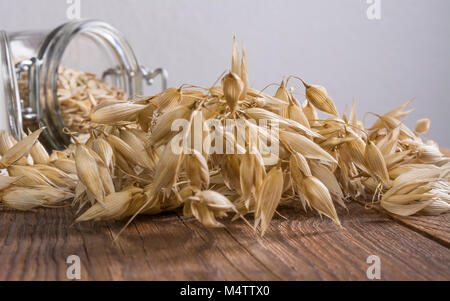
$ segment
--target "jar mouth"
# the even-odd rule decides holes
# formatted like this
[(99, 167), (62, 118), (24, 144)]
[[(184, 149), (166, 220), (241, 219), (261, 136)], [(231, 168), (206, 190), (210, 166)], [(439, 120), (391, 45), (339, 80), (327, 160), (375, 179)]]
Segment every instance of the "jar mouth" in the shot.
[(14, 137), (15, 139), (20, 140), (22, 136), (23, 123), (22, 118), (21, 105), (17, 80), (15, 72), (15, 66), (12, 58), (9, 40), (7, 35), (4, 31), (0, 31), (0, 103), (5, 102), (1, 110), (5, 116), (1, 118), (8, 123), (3, 128), (9, 128), (10, 132)]
[(46, 126), (50, 129), (44, 132), (44, 137), (46, 145), (53, 149), (62, 149), (69, 145), (71, 141), (70, 136), (63, 133), (63, 129), (66, 127), (60, 107), (57, 94), (58, 84), (58, 70), (61, 64), (64, 54), (70, 43), (75, 37), (84, 36), (90, 37), (99, 42), (108, 51), (112, 53), (116, 61), (116, 67), (119, 72), (118, 79), (119, 85), (129, 97), (141, 92), (141, 88), (142, 80), (138, 62), (132, 49), (122, 34), (109, 24), (99, 21), (80, 21), (78, 22), (70, 22), (62, 25), (55, 29), (46, 37), (41, 46), (38, 56), (40, 63), (39, 77), (40, 83), (40, 93), (36, 93), (37, 101), (37, 119), (40, 126)]

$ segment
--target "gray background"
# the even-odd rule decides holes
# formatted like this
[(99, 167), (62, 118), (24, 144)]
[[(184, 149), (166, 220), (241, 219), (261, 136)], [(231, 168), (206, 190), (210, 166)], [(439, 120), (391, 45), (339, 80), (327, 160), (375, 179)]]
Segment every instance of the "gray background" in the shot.
[[(411, 127), (421, 117), (432, 117), (432, 127), (428, 137), (437, 141), (443, 146), (450, 147), (449, 120), (450, 99), (450, 0), (381, 0), (382, 5), (381, 20), (368, 20), (366, 13), (368, 5), (365, 0), (294, 0), (290, 1), (248, 0), (210, 0), (156, 0), (152, 1), (136, 0), (81, 0), (81, 18), (86, 19), (100, 19), (111, 23), (126, 35), (141, 62), (150, 67), (164, 66), (170, 71), (170, 85), (179, 85), (185, 82), (209, 86), (230, 64), (231, 42), (232, 34), (236, 33), (240, 42), (244, 42), (247, 50), (250, 82), (253, 87), (261, 89), (268, 83), (277, 82), (284, 76), (292, 74), (300, 75), (312, 83), (325, 85), (340, 111), (355, 97), (360, 118), (367, 112), (385, 112), (411, 98), (417, 97), (413, 105), (417, 110), (404, 121)], [(5, 30), (50, 29), (68, 20), (66, 14), (68, 5), (66, 0), (0, 0), (0, 28)], [(366, 122), (372, 122), (373, 116), (367, 115)]]

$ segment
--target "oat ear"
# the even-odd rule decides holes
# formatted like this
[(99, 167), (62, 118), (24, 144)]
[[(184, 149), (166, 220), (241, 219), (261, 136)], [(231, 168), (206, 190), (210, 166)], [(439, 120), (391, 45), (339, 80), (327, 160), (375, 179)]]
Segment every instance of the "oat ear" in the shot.
[(285, 86), (285, 82), (286, 81), (282, 80), (279, 87), (276, 92), (275, 97), (282, 100), (286, 102), (286, 103), (290, 101), (290, 96), (288, 91)]
[(203, 155), (196, 150), (191, 150), (191, 154), (185, 155), (185, 161), (184, 159), (186, 173), (191, 182), (191, 186), (201, 189), (203, 187), (208, 188), (210, 180), (209, 172), (209, 168), (206, 160)]
[(306, 100), (307, 98), (308, 102), (318, 109), (324, 112), (334, 116), (339, 117), (340, 116), (333, 101), (329, 96), (326, 90), (323, 86), (311, 85), (307, 84), (304, 80), (298, 77), (293, 76), (293, 78), (299, 79), (303, 84), (305, 88)]
[(2, 156), (11, 148), (18, 142), (5, 130), (0, 130), (0, 155)]
[(231, 72), (224, 76), (222, 80), (223, 91), (225, 99), (232, 113), (234, 113), (239, 100), (244, 90), (244, 83), (236, 73)]
[(138, 113), (146, 108), (146, 106), (137, 104), (125, 103), (120, 102), (103, 107), (92, 112), (89, 116), (89, 120), (94, 123), (103, 124), (120, 123), (126, 121), (132, 121), (136, 119)]
[(431, 122), (429, 118), (426, 118), (418, 120), (415, 127), (415, 131), (418, 133), (423, 134), (427, 133), (430, 127), (430, 124)]
[(231, 71), (231, 72), (239, 76), (241, 75), (240, 70), (241, 72), (239, 54), (237, 43), (236, 35), (234, 35), (233, 38), (232, 58)]
[(24, 156), (29, 154), (32, 148), (37, 141), (44, 128), (40, 128), (17, 143), (5, 153), (0, 161), (0, 167), (4, 168), (13, 164)]
[(304, 187), (305, 195), (308, 201), (314, 209), (315, 209), (320, 213), (325, 215), (331, 219), (337, 223), (335, 224), (341, 225), (338, 217), (328, 189), (323, 183), (314, 176), (309, 176), (311, 177), (306, 177), (303, 183)]
[(382, 182), (385, 187), (389, 187), (389, 181), (390, 181), (386, 163), (384, 159), (383, 155), (376, 145), (371, 141), (369, 141), (366, 147), (365, 156), (366, 163), (370, 172), (371, 172)]
[(243, 90), (241, 94), (240, 99), (241, 100), (245, 99), (249, 86), (248, 73), (247, 62), (247, 58), (245, 49), (243, 46), (242, 53), (242, 58), (241, 63), (240, 76), (243, 83)]
[(89, 192), (93, 195), (98, 202), (104, 205), (105, 191), (101, 180), (99, 171), (96, 159), (92, 155), (91, 153), (85, 145), (78, 144), (76, 148), (75, 155), (75, 160), (77, 172), (78, 176), (80, 180), (85, 186)]
[(357, 113), (356, 108), (356, 103), (354, 98), (352, 101), (352, 105), (350, 115), (349, 122), (351, 125), (356, 126), (358, 125)]
[(260, 227), (261, 235), (264, 235), (268, 228), (271, 220), (281, 199), (282, 194), (283, 190), (283, 170), (279, 167), (273, 167), (266, 176), (263, 182), (256, 202), (255, 223), (255, 228)]
[[(47, 151), (43, 145), (41, 144), (39, 140), (37, 140), (33, 146), (30, 152), (34, 164), (48, 164), (50, 161), (50, 157)], [(30, 129), (28, 132), (30, 132), (27, 134), (31, 134), (31, 133)]]
[(95, 204), (91, 207), (75, 220), (76, 223), (91, 220), (114, 219), (122, 215), (128, 208), (129, 204), (132, 199), (132, 192), (128, 190), (124, 191), (110, 194), (105, 198), (105, 205), (103, 206), (99, 203)]
[(0, 175), (0, 191), (8, 187), (12, 184), (16, 182), (22, 178), (20, 177), (15, 177)]

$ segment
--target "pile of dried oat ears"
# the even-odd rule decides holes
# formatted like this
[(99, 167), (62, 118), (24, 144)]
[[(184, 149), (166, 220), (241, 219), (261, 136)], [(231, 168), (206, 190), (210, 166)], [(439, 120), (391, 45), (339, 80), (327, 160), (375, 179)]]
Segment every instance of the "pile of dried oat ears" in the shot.
[[(406, 127), (400, 120), (412, 111), (404, 111), (410, 101), (383, 115), (368, 129), (357, 118), (354, 102), (350, 114), (340, 115), (324, 88), (308, 84), (298, 77), (291, 77), (281, 83), (275, 96), (248, 87), (247, 61), (244, 50), (241, 59), (234, 41), (231, 71), (222, 78), (221, 85), (207, 88), (185, 85), (179, 88), (170, 88), (155, 96), (138, 98), (133, 102), (124, 101), (122, 92), (99, 83), (93, 75), (61, 69), (63, 77), (59, 94), (64, 115), (72, 130), (91, 133), (86, 143), (80, 143), (73, 132), (74, 143), (64, 151), (47, 152), (38, 140), (41, 129), (32, 133), (18, 143), (4, 131), (0, 134), (0, 168), (5, 169), (8, 175), (0, 177), (0, 196), (4, 205), (24, 211), (39, 206), (52, 207), (65, 200), (73, 198), (73, 206), (77, 206), (79, 215), (76, 221), (115, 219), (127, 219), (129, 223), (137, 214), (156, 214), (182, 207), (184, 215), (193, 216), (206, 226), (217, 227), (222, 225), (217, 219), (233, 213), (235, 219), (254, 215), (253, 227), (264, 235), (279, 204), (289, 199), (300, 202), (306, 211), (310, 207), (340, 224), (334, 204), (344, 207), (346, 201), (361, 198), (380, 204), (387, 211), (404, 216), (418, 213), (440, 214), (450, 210), (450, 159), (443, 156), (435, 142), (424, 140), (421, 135), (427, 132), (430, 123), (428, 119), (419, 120), (414, 131)], [(188, 153), (175, 153), (170, 145), (180, 134), (171, 130), (171, 122), (182, 117), (191, 123), (200, 115), (204, 120), (215, 119), (223, 121), (213, 129), (222, 133), (225, 140), (236, 148), (244, 148), (245, 154), (210, 154), (205, 150), (192, 150)], [(279, 144), (279, 160), (268, 165), (257, 143), (250, 143), (264, 138)], [(224, 126), (225, 119), (242, 119), (247, 129), (244, 144), (239, 144), (235, 133)], [(306, 102), (303, 106), (286, 87), (288, 80), (299, 80), (305, 87)], [(250, 121), (263, 119), (278, 123), (278, 135)], [(97, 90), (108, 96), (100, 102), (95, 99)], [(316, 109), (330, 116), (326, 119), (319, 119)], [(204, 130), (200, 134), (206, 137), (211, 133)]]

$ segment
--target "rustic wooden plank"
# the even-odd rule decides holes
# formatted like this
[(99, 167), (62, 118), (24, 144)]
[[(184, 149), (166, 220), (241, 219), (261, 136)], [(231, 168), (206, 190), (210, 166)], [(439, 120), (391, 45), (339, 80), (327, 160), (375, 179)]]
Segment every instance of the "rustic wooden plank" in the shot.
[[(450, 214), (444, 214), (436, 216), (422, 215), (417, 215), (405, 217), (394, 214), (384, 210), (380, 205), (376, 205), (372, 208), (378, 212), (379, 212), (388, 216), (392, 219), (413, 230), (439, 243), (448, 248), (450, 248)], [(360, 204), (364, 206), (365, 202), (359, 201)]]
[(153, 217), (139, 217), (123, 234), (115, 244), (111, 238), (123, 227), (123, 222), (82, 223), (69, 227), (73, 220), (73, 214), (70, 208), (56, 210), (40, 209), (33, 212), (20, 212), (4, 209), (0, 211), (0, 280), (66, 280), (66, 257), (73, 254), (81, 258), (83, 280), (270, 280), (366, 279), (366, 258), (370, 255), (379, 255), (382, 263), (382, 279), (388, 280), (395, 279), (450, 279), (450, 251), (441, 245), (415, 232), (372, 210), (366, 210), (355, 204), (349, 205), (350, 213), (340, 212), (345, 230), (340, 229), (327, 219), (321, 220), (314, 214), (304, 214), (296, 205), (288, 204), (281, 208), (280, 213), (288, 217), (289, 221), (276, 217), (266, 236), (260, 238), (244, 222), (226, 223), (227, 227), (220, 229), (207, 229), (191, 218), (180, 217), (176, 214), (164, 214)]
[[(134, 225), (138, 232), (141, 240), (140, 247), (128, 242), (130, 234), (129, 232), (119, 238), (119, 242), (123, 247), (126, 253), (133, 253), (137, 248), (141, 248), (149, 264), (155, 273), (147, 273), (147, 275), (141, 275), (142, 279), (161, 280), (203, 280), (226, 279), (246, 280), (246, 277), (240, 271), (223, 253), (216, 245), (216, 241), (205, 239), (191, 229), (185, 226), (176, 214), (166, 214), (154, 217), (138, 217)], [(141, 256), (140, 260), (144, 260)]]
[[(270, 280), (281, 280), (282, 278), (275, 274), (273, 271), (258, 260), (244, 247), (230, 235), (226, 228), (213, 230), (205, 228), (204, 226), (200, 224), (192, 218), (187, 218), (179, 216), (185, 225), (185, 226), (201, 237), (208, 245), (214, 245), (219, 248), (227, 259), (229, 263), (236, 267), (245, 278), (245, 280), (261, 280), (265, 281)], [(290, 273), (289, 268), (285, 265), (284, 270), (285, 273)], [(241, 226), (245, 227), (242, 223)]]
[(252, 232), (236, 224), (229, 225), (228, 229), (232, 235), (256, 257), (274, 271), (281, 273), (279, 261), (289, 266), (296, 280), (361, 280), (366, 279), (366, 260), (369, 255), (376, 255), (381, 258), (383, 273), (382, 280), (399, 280), (450, 279), (450, 250), (400, 225), (386, 217), (353, 203), (349, 205), (349, 214), (339, 210), (344, 229), (340, 229), (327, 219), (321, 220), (316, 218), (314, 214), (305, 214), (297, 208), (291, 206), (283, 207), (280, 211), (288, 220), (276, 218), (267, 234), (262, 238), (255, 238)]
[[(124, 222), (83, 223), (69, 227), (73, 220), (73, 213), (68, 208), (59, 210), (41, 209), (31, 212), (21, 212), (5, 209), (0, 212), (0, 263), (4, 268), (0, 269), (0, 280), (65, 280), (67, 265), (65, 261), (68, 255), (78, 255), (81, 259), (84, 280), (182, 280), (186, 279), (197, 280), (226, 279), (243, 280), (254, 279), (262, 268), (258, 268), (258, 263), (251, 256), (239, 253), (239, 244), (230, 239), (222, 239), (218, 245), (215, 237), (208, 236), (208, 230), (203, 228), (196, 231), (189, 227), (175, 214), (163, 214), (152, 218), (138, 217), (135, 223), (130, 226), (116, 242), (112, 242), (112, 237), (119, 232)], [(241, 271), (239, 264), (245, 261), (252, 265), (251, 269)], [(258, 279), (273, 280), (268, 270)], [(226, 248), (224, 252), (218, 246)]]
[(92, 224), (77, 225), (70, 227), (73, 220), (73, 215), (70, 209), (53, 210), (49, 209), (41, 209), (30, 212), (19, 212), (2, 208), (0, 216), (0, 263), (2, 267), (0, 271), (0, 280), (66, 280), (66, 258), (70, 255), (77, 255), (81, 258), (82, 269), (86, 279), (113, 279), (114, 266), (107, 260), (111, 256), (120, 257), (116, 250), (108, 247), (112, 243), (106, 226), (99, 224), (94, 228)]
[(394, 219), (399, 222), (414, 230), (419, 232), (436, 241), (449, 248), (450, 248), (450, 215), (446, 214), (437, 216), (417, 216), (403, 217), (399, 216), (389, 213), (388, 214)]

